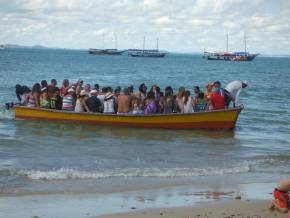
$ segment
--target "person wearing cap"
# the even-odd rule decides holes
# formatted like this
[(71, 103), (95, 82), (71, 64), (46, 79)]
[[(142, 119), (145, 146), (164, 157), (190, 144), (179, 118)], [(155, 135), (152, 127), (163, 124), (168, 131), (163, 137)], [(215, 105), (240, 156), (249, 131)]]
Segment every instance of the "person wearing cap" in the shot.
[(87, 105), (87, 101), (88, 97), (86, 91), (84, 90), (83, 89), (80, 93), (79, 97), (77, 98), (75, 108), (75, 112), (90, 112), (90, 111)]
[(63, 97), (62, 106), (62, 110), (70, 111), (74, 111), (75, 101), (74, 99), (75, 91), (73, 88), (69, 88), (66, 95)]
[(94, 89), (90, 91), (90, 93), (91, 97), (88, 98), (86, 104), (87, 102), (88, 109), (89, 107), (90, 112), (101, 113), (102, 111), (102, 104), (100, 100), (97, 96), (98, 96), (98, 90)]
[(238, 105), (238, 97), (240, 94), (241, 90), (247, 87), (248, 85), (247, 81), (242, 81), (236, 80), (231, 82), (226, 85), (225, 89), (229, 94), (230, 98), (226, 103), (227, 107), (229, 105), (232, 100), (235, 108), (236, 105)]

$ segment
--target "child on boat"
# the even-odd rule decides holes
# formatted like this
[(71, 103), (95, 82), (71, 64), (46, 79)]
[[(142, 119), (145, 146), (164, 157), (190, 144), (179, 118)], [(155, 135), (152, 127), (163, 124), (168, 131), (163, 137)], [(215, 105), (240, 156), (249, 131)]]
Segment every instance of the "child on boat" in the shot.
[(131, 105), (132, 111), (131, 110), (130, 114), (138, 115), (137, 114), (141, 115), (139, 114), (143, 114), (142, 107), (142, 105), (141, 100), (135, 97), (133, 97), (131, 101)]
[(290, 218), (289, 204), (289, 200), (290, 182), (290, 178), (289, 178), (285, 180), (282, 180), (274, 190), (273, 192), (274, 198), (273, 202), (272, 200), (269, 206), (269, 209), (276, 209), (281, 212), (283, 213), (287, 213), (288, 211), (288, 218)]

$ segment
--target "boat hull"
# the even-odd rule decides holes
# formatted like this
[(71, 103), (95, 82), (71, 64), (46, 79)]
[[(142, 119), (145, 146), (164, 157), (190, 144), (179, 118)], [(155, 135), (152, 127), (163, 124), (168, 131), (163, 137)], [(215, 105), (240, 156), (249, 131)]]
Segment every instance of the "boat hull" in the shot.
[(211, 53), (205, 52), (203, 56), (205, 58), (208, 60), (229, 61), (251, 61), (255, 59), (255, 57), (259, 55), (260, 54), (251, 54), (241, 55), (233, 53)]
[(96, 55), (122, 55), (125, 51), (125, 50), (109, 49), (89, 49), (89, 54)]
[(40, 120), (55, 121), (79, 123), (84, 123), (97, 125), (122, 126), (144, 128), (153, 128), (176, 129), (196, 129), (219, 130), (229, 130), (235, 128), (236, 122), (239, 114), (243, 108), (242, 107), (233, 109), (212, 111), (183, 114), (165, 114), (143, 115), (119, 115), (113, 114), (91, 113), (80, 113), (60, 111), (55, 110), (31, 108), (27, 107), (15, 106), (15, 119), (29, 119)]
[(157, 58), (161, 58), (166, 57), (164, 56), (168, 53), (167, 52), (156, 50), (145, 50), (133, 49), (129, 49), (128, 51), (128, 55), (134, 57), (148, 57)]

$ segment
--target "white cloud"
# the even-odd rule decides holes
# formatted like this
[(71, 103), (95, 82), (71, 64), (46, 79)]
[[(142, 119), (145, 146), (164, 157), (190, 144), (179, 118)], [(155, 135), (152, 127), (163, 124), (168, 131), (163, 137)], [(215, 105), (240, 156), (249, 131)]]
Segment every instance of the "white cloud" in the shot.
[[(104, 33), (108, 47), (114, 40), (114, 36), (118, 35), (119, 47), (126, 48), (142, 45), (142, 39), (145, 34), (149, 44), (159, 38), (163, 49), (178, 51), (202, 51), (204, 47), (208, 48), (225, 49), (225, 34), (229, 32), (231, 49), (240, 49), (242, 45), (242, 37), (244, 30), (248, 36), (249, 46), (253, 52), (268, 53), (274, 52), (283, 53), (290, 53), (289, 43), (290, 27), (289, 1), (285, 0), (234, 0), (151, 0), (81, 0), (10, 0), (5, 2), (0, 0), (0, 22), (1, 28), (0, 43), (39, 44), (44, 44), (48, 46), (59, 47), (87, 48), (100, 45), (99, 41)], [(280, 47), (278, 52), (274, 41), (279, 39), (279, 43), (285, 45)]]

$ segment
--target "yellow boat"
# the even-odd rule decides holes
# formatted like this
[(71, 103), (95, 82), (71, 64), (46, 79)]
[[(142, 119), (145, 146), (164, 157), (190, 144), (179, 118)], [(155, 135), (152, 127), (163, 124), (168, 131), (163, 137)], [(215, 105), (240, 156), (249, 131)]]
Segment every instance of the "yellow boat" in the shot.
[(15, 119), (28, 119), (66, 122), (81, 123), (85, 123), (99, 125), (122, 126), (146, 128), (155, 128), (178, 129), (195, 129), (218, 130), (227, 130), (235, 128), (239, 113), (244, 109), (240, 107), (229, 109), (189, 113), (160, 114), (146, 115), (114, 114), (92, 113), (80, 113), (56, 110), (15, 106)]

